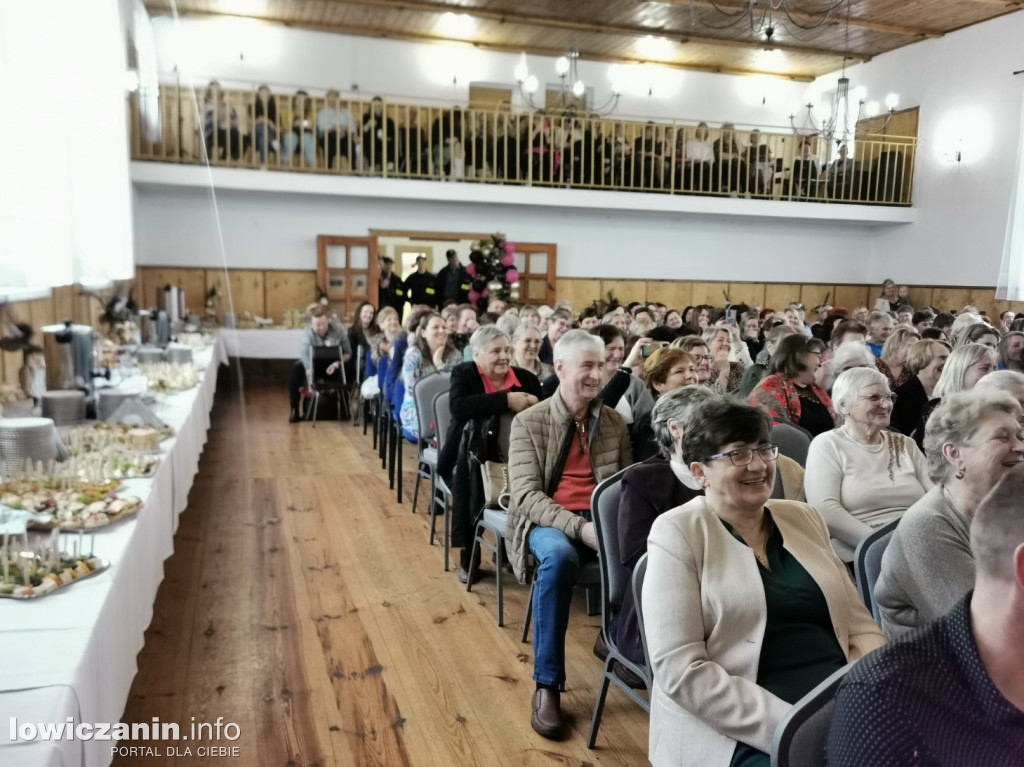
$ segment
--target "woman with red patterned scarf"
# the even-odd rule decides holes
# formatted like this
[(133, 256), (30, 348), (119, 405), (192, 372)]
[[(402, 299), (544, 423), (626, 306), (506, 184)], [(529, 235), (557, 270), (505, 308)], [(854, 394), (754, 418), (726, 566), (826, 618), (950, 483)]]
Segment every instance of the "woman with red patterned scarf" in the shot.
[(811, 344), (811, 340), (799, 334), (793, 334), (781, 340), (767, 367), (768, 376), (755, 387), (748, 400), (750, 404), (763, 408), (771, 418), (774, 424), (789, 423), (801, 427), (813, 437), (834, 428), (835, 416), (828, 394), (814, 384), (815, 373), (820, 364), (820, 355)]

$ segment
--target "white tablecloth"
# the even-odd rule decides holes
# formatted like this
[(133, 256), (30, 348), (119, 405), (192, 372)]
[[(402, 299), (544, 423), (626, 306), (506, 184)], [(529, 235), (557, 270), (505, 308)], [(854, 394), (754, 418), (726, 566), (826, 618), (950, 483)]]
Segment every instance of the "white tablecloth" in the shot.
[(222, 329), (217, 336), (223, 338), (227, 356), (254, 359), (287, 359), (296, 360), (299, 356), (301, 339), (304, 329)]
[[(0, 599), (0, 703), (0, 766), (46, 767), (50, 765), (102, 767), (111, 761), (111, 741), (10, 743), (8, 716), (18, 716), (21, 722), (62, 722), (69, 715), (84, 723), (119, 723), (134, 675), (159, 584), (163, 577), (163, 561), (173, 553), (173, 537), (180, 512), (184, 509), (205, 441), (216, 385), (218, 366), (227, 362), (224, 339), (219, 335), (213, 348), (195, 354), (197, 366), (204, 367), (198, 387), (168, 396), (165, 402), (154, 408), (159, 416), (174, 429), (175, 437), (162, 443), (162, 460), (153, 479), (128, 480), (122, 493), (143, 497), (144, 505), (135, 517), (94, 533), (94, 553), (112, 564), (108, 570), (49, 596), (26, 603)], [(86, 548), (91, 535), (85, 534)]]

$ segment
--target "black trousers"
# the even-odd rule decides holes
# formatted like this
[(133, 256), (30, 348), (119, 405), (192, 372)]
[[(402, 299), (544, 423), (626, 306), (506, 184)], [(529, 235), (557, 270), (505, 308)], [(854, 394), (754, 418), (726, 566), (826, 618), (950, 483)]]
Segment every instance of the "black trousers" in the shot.
[(296, 361), (293, 366), (289, 378), (289, 397), (291, 410), (298, 410), (301, 396), (300, 389), (306, 385), (307, 379), (305, 367), (301, 361)]

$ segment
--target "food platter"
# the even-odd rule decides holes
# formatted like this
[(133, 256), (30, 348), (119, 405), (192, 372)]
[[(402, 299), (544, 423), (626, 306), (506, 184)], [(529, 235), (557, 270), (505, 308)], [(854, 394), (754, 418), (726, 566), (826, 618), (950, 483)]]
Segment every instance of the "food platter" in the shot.
[(58, 528), (63, 531), (92, 530), (103, 528), (136, 514), (144, 503), (136, 496), (117, 496), (113, 493), (121, 486), (121, 480), (113, 479), (101, 484), (84, 480), (48, 476), (41, 479), (17, 479), (0, 484), (0, 503), (9, 508), (31, 512), (33, 516), (27, 526), (32, 530), (52, 530)]
[(73, 556), (62, 555), (58, 564), (48, 565), (39, 557), (34, 558), (38, 566), (28, 577), (29, 585), (24, 585), (19, 566), (10, 562), (6, 562), (6, 575), (0, 576), (0, 598), (6, 599), (23, 600), (37, 599), (59, 592), (71, 585), (101, 573), (110, 567), (110, 563), (97, 557)]

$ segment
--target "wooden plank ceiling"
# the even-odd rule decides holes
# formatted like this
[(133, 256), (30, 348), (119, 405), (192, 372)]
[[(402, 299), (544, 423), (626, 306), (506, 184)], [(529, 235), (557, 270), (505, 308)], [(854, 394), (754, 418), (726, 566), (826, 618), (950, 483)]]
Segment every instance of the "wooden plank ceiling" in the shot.
[[(300, 0), (175, 0), (180, 14), (249, 16), (296, 27), (417, 41), (469, 41), (485, 49), (555, 55), (576, 48), (584, 59), (630, 63), (653, 62), (682, 68), (731, 73), (770, 73), (804, 81), (841, 68), (845, 60), (855, 62), (1023, 8), (1024, 0), (784, 0), (792, 11), (773, 11), (773, 37), (768, 41), (760, 30), (766, 2), (779, 7), (781, 0), (615, 0)], [(171, 0), (145, 0), (152, 13), (170, 13)], [(752, 3), (758, 23), (753, 29), (749, 17), (737, 12)], [(827, 23), (807, 29), (831, 6)]]

